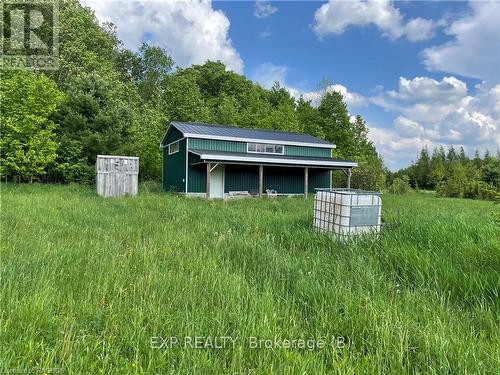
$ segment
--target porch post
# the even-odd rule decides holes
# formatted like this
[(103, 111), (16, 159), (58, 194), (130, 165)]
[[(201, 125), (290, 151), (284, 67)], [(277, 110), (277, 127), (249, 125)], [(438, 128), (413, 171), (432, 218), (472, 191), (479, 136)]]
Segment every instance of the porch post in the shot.
[(206, 166), (206, 196), (208, 200), (210, 197), (210, 189), (211, 171), (211, 163), (207, 163)]
[(350, 169), (347, 169), (347, 189), (350, 189), (351, 187), (351, 181), (352, 169), (348, 168)]
[(263, 165), (259, 165), (259, 197), (262, 197), (263, 193)]
[(304, 170), (304, 198), (307, 198), (308, 196), (308, 167), (305, 167)]

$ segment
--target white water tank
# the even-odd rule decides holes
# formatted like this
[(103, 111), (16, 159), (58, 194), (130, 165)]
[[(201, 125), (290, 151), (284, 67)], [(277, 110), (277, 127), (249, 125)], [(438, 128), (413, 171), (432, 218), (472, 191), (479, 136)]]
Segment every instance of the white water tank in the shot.
[(321, 189), (316, 192), (314, 204), (313, 227), (320, 232), (328, 232), (343, 237), (371, 233), (379, 233), (381, 224), (381, 193), (361, 190), (349, 189)]

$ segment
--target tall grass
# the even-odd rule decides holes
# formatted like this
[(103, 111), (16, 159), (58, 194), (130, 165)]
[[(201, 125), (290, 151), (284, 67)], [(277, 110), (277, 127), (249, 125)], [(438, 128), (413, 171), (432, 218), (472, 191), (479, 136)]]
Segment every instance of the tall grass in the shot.
[[(332, 373), (337, 374), (500, 373), (500, 286), (500, 229), (492, 214), (496, 207), (490, 202), (440, 198), (427, 194), (383, 195), (383, 219), (387, 224), (379, 239), (343, 244), (311, 230), (312, 200), (292, 198), (224, 202), (193, 199), (161, 193), (155, 185), (144, 186), (136, 199), (101, 199), (89, 188), (75, 186), (3, 185), (1, 194), (0, 333), (0, 370), (25, 369), (54, 369), (76, 374), (175, 373)], [(312, 349), (250, 348), (248, 338), (326, 338), (344, 336), (350, 345), (333, 345)], [(228, 336), (238, 339), (234, 347), (198, 349), (179, 347), (157, 349), (151, 346), (151, 337)]]

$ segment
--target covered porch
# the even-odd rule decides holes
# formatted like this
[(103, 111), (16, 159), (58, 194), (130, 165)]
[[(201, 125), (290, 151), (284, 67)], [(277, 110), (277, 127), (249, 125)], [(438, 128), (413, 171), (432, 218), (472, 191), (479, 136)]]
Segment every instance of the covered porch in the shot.
[(300, 195), (306, 197), (317, 188), (331, 188), (331, 170), (341, 170), (346, 176), (346, 185), (349, 189), (352, 170), (358, 164), (351, 161), (328, 158), (238, 153), (191, 150), (188, 177), (189, 192), (199, 195), (203, 194), (208, 198), (226, 198), (240, 192), (248, 192), (248, 195), (262, 197), (268, 191), (274, 191), (278, 195)]

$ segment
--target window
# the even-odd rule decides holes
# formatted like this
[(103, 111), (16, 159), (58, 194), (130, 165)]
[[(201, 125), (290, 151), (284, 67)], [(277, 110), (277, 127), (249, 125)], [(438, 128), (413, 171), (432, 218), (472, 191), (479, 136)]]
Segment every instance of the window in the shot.
[(169, 155), (176, 153), (179, 151), (179, 141), (178, 141), (169, 145)]
[(252, 153), (260, 153), (275, 154), (279, 154), (283, 155), (284, 153), (284, 146), (279, 144), (269, 144), (251, 143), (247, 143), (247, 152)]

